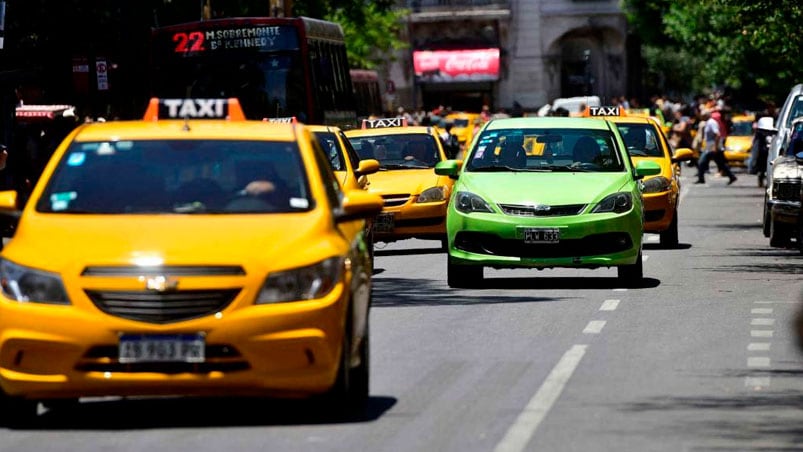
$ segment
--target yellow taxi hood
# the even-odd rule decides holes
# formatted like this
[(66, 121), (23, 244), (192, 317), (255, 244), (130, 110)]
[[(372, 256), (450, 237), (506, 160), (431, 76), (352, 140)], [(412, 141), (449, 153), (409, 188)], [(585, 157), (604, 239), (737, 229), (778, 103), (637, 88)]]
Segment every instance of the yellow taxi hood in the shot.
[(728, 136), (725, 142), (725, 146), (727, 150), (740, 150), (744, 151), (749, 150), (752, 146), (753, 136)]
[(424, 190), (439, 185), (447, 185), (447, 183), (441, 180), (441, 176), (436, 175), (433, 168), (417, 169), (402, 170), (380, 171), (369, 176), (370, 185), (368, 185), (369, 191), (380, 195), (389, 194), (399, 194), (403, 193), (414, 194), (419, 194)]
[(33, 214), (23, 218), (14, 237), (2, 252), (2, 256), (19, 264), (56, 272), (79, 273), (86, 265), (136, 265), (143, 262), (161, 262), (165, 265), (242, 265), (248, 273), (249, 267), (275, 271), (273, 265), (280, 263), (283, 269), (306, 265), (338, 253), (327, 232), (332, 230), (323, 215), (313, 211), (304, 213), (228, 215), (95, 215)]

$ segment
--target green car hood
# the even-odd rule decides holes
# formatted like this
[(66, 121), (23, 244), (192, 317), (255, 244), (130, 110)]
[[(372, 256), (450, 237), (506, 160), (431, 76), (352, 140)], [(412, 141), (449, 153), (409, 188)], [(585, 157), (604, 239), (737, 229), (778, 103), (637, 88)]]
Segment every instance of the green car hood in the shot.
[(569, 173), (513, 172), (483, 173), (462, 172), (455, 187), (455, 191), (468, 191), (480, 196), (490, 203), (515, 204), (529, 205), (533, 204), (556, 205), (586, 204), (595, 203), (612, 193), (633, 190), (627, 185), (633, 181), (629, 173), (587, 173), (583, 172)]

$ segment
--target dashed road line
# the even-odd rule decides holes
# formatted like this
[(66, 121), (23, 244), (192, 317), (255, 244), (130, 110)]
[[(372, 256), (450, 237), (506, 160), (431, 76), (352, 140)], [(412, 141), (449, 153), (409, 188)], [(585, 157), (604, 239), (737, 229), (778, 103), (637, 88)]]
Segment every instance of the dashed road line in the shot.
[(755, 308), (751, 309), (751, 314), (758, 315), (769, 315), (773, 314), (774, 309), (772, 308)]
[(771, 343), (767, 342), (762, 342), (758, 343), (754, 342), (748, 344), (747, 349), (749, 351), (769, 351), (771, 347)]
[(753, 318), (751, 321), (751, 326), (773, 326), (775, 322), (775, 319), (769, 318)]
[(599, 311), (612, 311), (616, 310), (621, 300), (617, 299), (608, 299), (603, 302), (603, 303), (599, 309)]
[(583, 334), (600, 334), (605, 325), (607, 321), (599, 320), (591, 320), (583, 330)]
[(771, 362), (769, 357), (748, 357), (747, 362), (747, 366), (751, 368), (761, 367), (762, 368), (766, 368), (770, 367), (770, 362)]
[(751, 388), (756, 389), (760, 389), (766, 387), (770, 385), (770, 377), (745, 377), (745, 386)]
[(521, 452), (525, 450), (534, 433), (562, 392), (566, 384), (579, 364), (585, 353), (587, 346), (578, 344), (571, 347), (562, 357), (530, 400), (495, 448), (494, 452)]
[(772, 338), (773, 336), (774, 331), (772, 330), (751, 330), (751, 337), (766, 338)]

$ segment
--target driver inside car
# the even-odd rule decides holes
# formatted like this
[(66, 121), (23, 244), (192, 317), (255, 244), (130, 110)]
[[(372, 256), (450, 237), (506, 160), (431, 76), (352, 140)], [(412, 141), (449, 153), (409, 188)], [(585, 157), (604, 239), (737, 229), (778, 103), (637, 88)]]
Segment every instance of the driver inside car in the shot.
[(601, 151), (599, 145), (596, 140), (588, 136), (583, 136), (578, 139), (573, 148), (573, 159), (575, 163), (572, 165), (591, 164), (599, 164), (601, 156)]

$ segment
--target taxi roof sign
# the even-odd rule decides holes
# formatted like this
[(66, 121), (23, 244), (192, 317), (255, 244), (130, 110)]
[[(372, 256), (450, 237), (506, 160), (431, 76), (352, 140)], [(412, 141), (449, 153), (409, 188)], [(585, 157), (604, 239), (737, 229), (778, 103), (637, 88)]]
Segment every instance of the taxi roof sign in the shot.
[(583, 116), (587, 117), (594, 116), (626, 116), (625, 110), (618, 106), (591, 106), (586, 108), (583, 112)]
[(241, 121), (246, 119), (238, 99), (234, 98), (213, 98), (205, 99), (189, 98), (183, 99), (163, 98), (151, 98), (143, 120), (156, 121), (160, 119), (226, 119), (236, 121)]
[(362, 129), (384, 128), (389, 127), (407, 127), (407, 119), (403, 117), (395, 117), (393, 118), (363, 119), (362, 124)]
[(267, 118), (263, 118), (263, 122), (276, 123), (282, 123), (297, 124), (298, 122), (297, 118), (295, 116), (291, 116), (289, 117), (285, 117)]

